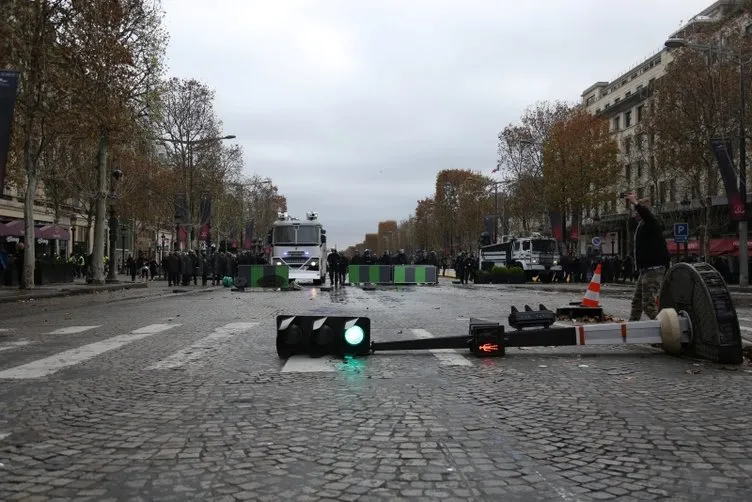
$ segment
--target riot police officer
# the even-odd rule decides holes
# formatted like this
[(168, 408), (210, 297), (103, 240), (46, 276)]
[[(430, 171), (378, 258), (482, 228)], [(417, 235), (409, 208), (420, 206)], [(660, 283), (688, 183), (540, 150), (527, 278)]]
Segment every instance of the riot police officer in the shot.
[(338, 255), (336, 249), (331, 249), (329, 254), (327, 256), (327, 269), (329, 277), (330, 285), (334, 287), (337, 287), (339, 277), (337, 273), (338, 261), (339, 263)]

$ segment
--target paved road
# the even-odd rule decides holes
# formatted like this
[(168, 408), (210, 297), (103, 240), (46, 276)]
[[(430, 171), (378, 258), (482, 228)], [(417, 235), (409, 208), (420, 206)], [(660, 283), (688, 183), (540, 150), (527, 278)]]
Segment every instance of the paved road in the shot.
[[(729, 370), (705, 363), (671, 358), (651, 347), (510, 350), (503, 360), (477, 360), (455, 351), (382, 355), (347, 363), (328, 360), (280, 361), (275, 354), (273, 317), (280, 313), (358, 314), (371, 316), (376, 340), (405, 338), (414, 334), (440, 336), (466, 332), (468, 316), (505, 319), (511, 304), (523, 305), (526, 292), (499, 287), (447, 285), (391, 291), (365, 291), (347, 287), (344, 292), (232, 293), (225, 289), (194, 296), (173, 296), (86, 305), (79, 300), (9, 318), (13, 305), (0, 306), (0, 400), (0, 500), (342, 500), (660, 500), (746, 500), (752, 488), (752, 419), (749, 405), (752, 394), (752, 370), (747, 366)], [(576, 299), (556, 292), (538, 292), (526, 301), (554, 306)], [(605, 303), (611, 314), (626, 315), (627, 299), (610, 297)], [(752, 311), (739, 311), (746, 327), (752, 331)]]

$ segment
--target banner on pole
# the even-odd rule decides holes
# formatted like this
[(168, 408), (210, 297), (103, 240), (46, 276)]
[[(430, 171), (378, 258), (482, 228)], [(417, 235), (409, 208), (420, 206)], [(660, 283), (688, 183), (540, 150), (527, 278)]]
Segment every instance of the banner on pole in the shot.
[(11, 132), (20, 73), (16, 71), (0, 71), (0, 193), (2, 193), (5, 182), (7, 163), (10, 147)]
[(737, 173), (733, 166), (733, 149), (731, 140), (727, 139), (713, 139), (711, 143), (719, 168), (720, 173), (725, 187), (731, 219), (735, 221), (745, 220), (746, 216), (746, 212), (745, 201), (742, 201), (738, 186), (737, 177)]

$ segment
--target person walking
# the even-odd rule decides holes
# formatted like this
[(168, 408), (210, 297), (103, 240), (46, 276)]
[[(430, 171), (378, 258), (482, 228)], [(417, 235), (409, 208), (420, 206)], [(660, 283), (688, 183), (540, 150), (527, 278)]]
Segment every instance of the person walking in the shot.
[(639, 321), (644, 311), (649, 319), (656, 319), (659, 311), (657, 300), (665, 273), (668, 267), (670, 257), (665, 239), (663, 235), (663, 224), (657, 216), (652, 212), (649, 199), (637, 199), (635, 193), (631, 192), (626, 195), (626, 199), (633, 209), (633, 215), (637, 222), (634, 237), (634, 261), (638, 276), (631, 304), (631, 311), (629, 321)]

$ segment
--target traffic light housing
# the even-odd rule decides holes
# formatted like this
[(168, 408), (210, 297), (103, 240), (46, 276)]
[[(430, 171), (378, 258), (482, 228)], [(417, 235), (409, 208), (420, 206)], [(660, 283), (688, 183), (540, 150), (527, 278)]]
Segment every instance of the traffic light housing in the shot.
[(347, 356), (365, 356), (371, 353), (370, 319), (365, 317), (343, 316), (301, 316), (279, 315), (276, 320), (277, 328), (277, 352), (279, 357), (285, 359), (293, 355), (301, 355), (306, 354), (312, 357), (320, 357), (330, 355), (342, 357)]
[(470, 343), (471, 353), (477, 357), (501, 357), (505, 355), (504, 338), (504, 327), (497, 322), (488, 321), (471, 318), (469, 328)]

